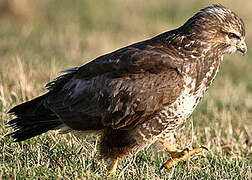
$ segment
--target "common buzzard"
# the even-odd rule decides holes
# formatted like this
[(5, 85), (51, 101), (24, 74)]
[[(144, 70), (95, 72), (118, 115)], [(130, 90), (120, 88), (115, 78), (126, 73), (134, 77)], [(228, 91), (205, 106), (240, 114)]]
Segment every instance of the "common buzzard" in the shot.
[(247, 49), (245, 42), (245, 28), (242, 19), (230, 10), (220, 5), (212, 5), (201, 10), (188, 20), (185, 24), (178, 28), (161, 34), (153, 38), (124, 47), (111, 53), (105, 54), (82, 66), (66, 70), (64, 74), (46, 85), (48, 92), (43, 95), (15, 107), (9, 111), (17, 117), (7, 123), (17, 130), (10, 134), (17, 141), (22, 141), (41, 134), (51, 130), (59, 129), (63, 132), (82, 132), (86, 133), (99, 132), (101, 136), (100, 143), (100, 153), (103, 158), (111, 161), (110, 174), (115, 172), (117, 161), (135, 149), (140, 149), (155, 142), (165, 145), (165, 147), (171, 154), (173, 161), (166, 162), (163, 166), (167, 168), (195, 153), (202, 152), (202, 147), (190, 151), (186, 150), (179, 152), (172, 146), (172, 137), (177, 129), (181, 127), (196, 107), (218, 72), (223, 59), (223, 55), (227, 53), (233, 53), (237, 50), (246, 53)]

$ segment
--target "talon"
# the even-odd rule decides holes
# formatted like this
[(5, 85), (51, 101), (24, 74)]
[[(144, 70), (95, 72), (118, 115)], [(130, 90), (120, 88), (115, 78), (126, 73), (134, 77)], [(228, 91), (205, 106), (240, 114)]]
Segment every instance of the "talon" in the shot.
[(200, 148), (205, 149), (206, 151), (210, 151), (209, 150), (208, 148), (204, 146), (200, 146)]
[(190, 150), (187, 148), (186, 147), (183, 151), (179, 152), (174, 151), (170, 152), (171, 158), (170, 160), (169, 160), (161, 166), (160, 170), (164, 168), (165, 167), (166, 169), (170, 169), (171, 168), (175, 165), (182, 161), (186, 160), (187, 159), (191, 156), (195, 154), (199, 154), (200, 153), (204, 150), (205, 150), (209, 151), (207, 147), (202, 146), (191, 150)]
[(159, 170), (160, 172), (165, 166), (164, 167), (165, 164), (166, 163), (162, 164), (162, 165)]
[(183, 151), (189, 152), (190, 151), (188, 147), (186, 147)]

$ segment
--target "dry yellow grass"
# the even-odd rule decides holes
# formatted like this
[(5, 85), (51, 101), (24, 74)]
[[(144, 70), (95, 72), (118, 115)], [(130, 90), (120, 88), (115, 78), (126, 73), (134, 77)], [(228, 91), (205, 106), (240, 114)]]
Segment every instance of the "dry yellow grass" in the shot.
[[(28, 13), (34, 13), (34, 18), (26, 18), (25, 12), (22, 19), (17, 18), (13, 10), (1, 12), (7, 13), (0, 18), (0, 35), (1, 39), (0, 50), (1, 55), (0, 66), (0, 150), (0, 178), (22, 179), (26, 178), (35, 179), (61, 178), (68, 179), (103, 179), (107, 174), (105, 163), (97, 160), (98, 155), (96, 149), (97, 137), (86, 137), (79, 140), (69, 134), (60, 136), (52, 132), (46, 134), (21, 143), (13, 143), (13, 139), (3, 136), (12, 131), (3, 124), (12, 118), (5, 113), (14, 105), (33, 98), (45, 92), (44, 84), (57, 76), (61, 70), (80, 65), (100, 55), (134, 42), (148, 38), (157, 34), (179, 26), (188, 18), (199, 9), (216, 1), (168, 1), (164, 0), (156, 1), (147, 1), (143, 0), (135, 1), (112, 0), (104, 1), (93, 0), (81, 1), (56, 0), (43, 2), (26, 0), (24, 6), (33, 9)], [(211, 151), (195, 157), (185, 163), (175, 167), (169, 171), (158, 172), (159, 167), (168, 157), (166, 153), (161, 154), (157, 157), (152, 155), (151, 148), (136, 154), (131, 154), (130, 157), (120, 163), (117, 178), (122, 179), (185, 179), (189, 178), (212, 179), (252, 179), (252, 84), (252, 54), (250, 48), (252, 41), (252, 0), (246, 0), (239, 2), (226, 0), (218, 2), (232, 9), (244, 19), (247, 31), (247, 42), (249, 50), (247, 55), (243, 57), (238, 54), (225, 56), (223, 66), (214, 83), (186, 125), (185, 129), (178, 131), (178, 142), (182, 148), (203, 145), (207, 146)]]

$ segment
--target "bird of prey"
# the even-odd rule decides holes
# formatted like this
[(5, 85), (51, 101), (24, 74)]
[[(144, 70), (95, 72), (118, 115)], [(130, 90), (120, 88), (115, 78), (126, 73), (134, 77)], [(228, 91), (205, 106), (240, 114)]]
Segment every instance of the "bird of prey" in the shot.
[(221, 5), (212, 5), (200, 10), (179, 28), (163, 33), (144, 41), (135, 43), (99, 57), (84, 65), (64, 71), (65, 73), (46, 85), (48, 92), (43, 95), (12, 108), (9, 112), (17, 117), (7, 123), (16, 130), (10, 134), (16, 141), (22, 141), (41, 134), (51, 130), (59, 129), (63, 132), (92, 133), (99, 133), (101, 137), (99, 147), (101, 157), (110, 161), (110, 174), (115, 173), (118, 161), (133, 150), (140, 149), (155, 143), (163, 144), (173, 159), (167, 162), (162, 166), (168, 168), (193, 154), (201, 152), (203, 148), (179, 151), (172, 142), (173, 136), (177, 129), (182, 126), (192, 113), (214, 79), (220, 68), (224, 54), (233, 53), (237, 50), (245, 54), (247, 50), (245, 42), (245, 29), (244, 22), (235, 13)]

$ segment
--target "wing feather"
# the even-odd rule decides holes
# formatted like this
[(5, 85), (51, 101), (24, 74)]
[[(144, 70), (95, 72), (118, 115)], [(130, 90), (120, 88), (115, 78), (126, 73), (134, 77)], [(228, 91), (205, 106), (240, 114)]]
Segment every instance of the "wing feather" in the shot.
[[(59, 115), (64, 122), (70, 126), (75, 126), (77, 121), (78, 127), (85, 127), (86, 121), (100, 121), (92, 124), (101, 124), (115, 128), (126, 128), (133, 127), (140, 123), (153, 113), (161, 109), (164, 104), (172, 103), (180, 92), (180, 88), (182, 80), (179, 70), (183, 64), (182, 59), (175, 59), (171, 57), (164, 47), (159, 44), (151, 45), (149, 41), (145, 41), (116, 51), (98, 58), (79, 68), (70, 69), (66, 74), (49, 84), (50, 95), (47, 100), (48, 105)], [(69, 114), (76, 118), (76, 120), (69, 118)]]

